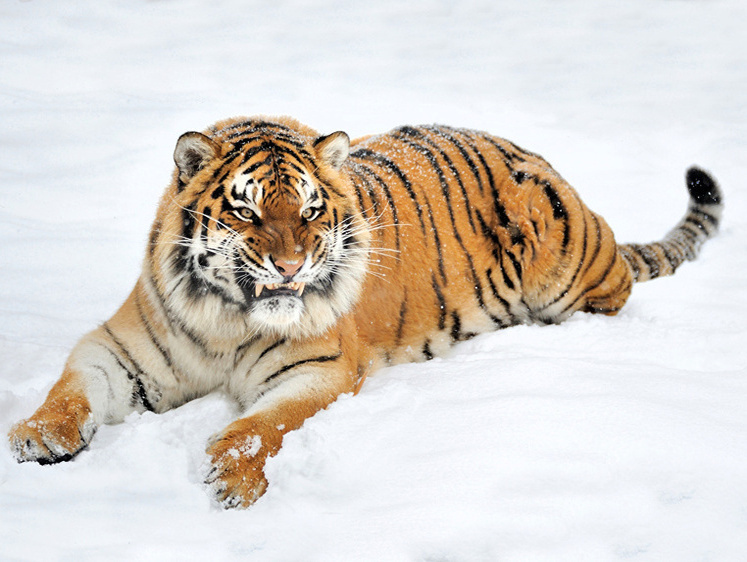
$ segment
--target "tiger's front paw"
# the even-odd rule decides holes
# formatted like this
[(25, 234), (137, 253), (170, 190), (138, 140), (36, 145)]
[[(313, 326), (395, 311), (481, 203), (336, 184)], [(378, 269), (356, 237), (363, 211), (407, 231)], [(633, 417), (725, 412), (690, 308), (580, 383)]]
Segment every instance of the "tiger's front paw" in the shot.
[(277, 452), (282, 436), (262, 432), (259, 427), (248, 420), (239, 420), (232, 424), (212, 441), (207, 450), (209, 457), (209, 466), (205, 481), (209, 491), (217, 502), (225, 508), (248, 508), (266, 491), (267, 483), (263, 470), (266, 459)]
[(19, 462), (33, 461), (43, 464), (50, 464), (69, 460), (77, 453), (88, 445), (96, 430), (96, 425), (88, 404), (71, 401), (67, 401), (61, 406), (55, 407), (46, 404), (28, 419), (20, 422), (11, 429), (8, 436), (12, 453)]

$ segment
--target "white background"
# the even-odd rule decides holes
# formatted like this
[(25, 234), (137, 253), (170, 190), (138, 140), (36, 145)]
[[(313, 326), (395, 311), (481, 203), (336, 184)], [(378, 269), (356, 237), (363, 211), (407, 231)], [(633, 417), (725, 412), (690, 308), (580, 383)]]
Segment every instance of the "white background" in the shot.
[(721, 235), (706, 245), (698, 262), (683, 265), (676, 276), (636, 287), (626, 308), (615, 318), (579, 314), (561, 326), (511, 328), (457, 346), (449, 358), (380, 371), (355, 398), (346, 396), (287, 437), (282, 452), (267, 466), (271, 490), (249, 511), (223, 512), (211, 504), (200, 482), (205, 440), (236, 416), (235, 405), (223, 395), (210, 396), (163, 415), (132, 415), (121, 425), (102, 428), (87, 451), (63, 466), (16, 465), (6, 444), (0, 444), (0, 560), (268, 560), (484, 561), (570, 560), (733, 561), (747, 559), (747, 204), (745, 185), (747, 153), (747, 4), (742, 0), (681, 0), (469, 2), (163, 0), (5, 1), (0, 12), (0, 434), (39, 406), (78, 337), (112, 315), (135, 282), (158, 196), (171, 178), (173, 146), (178, 135), (232, 115), (289, 114), (324, 133), (345, 129), (352, 137), (385, 131), (397, 125), (435, 122), (485, 129), (544, 155), (614, 229), (620, 242), (658, 239), (683, 215), (686, 205), (684, 170), (694, 162), (714, 172), (725, 192), (726, 208)]

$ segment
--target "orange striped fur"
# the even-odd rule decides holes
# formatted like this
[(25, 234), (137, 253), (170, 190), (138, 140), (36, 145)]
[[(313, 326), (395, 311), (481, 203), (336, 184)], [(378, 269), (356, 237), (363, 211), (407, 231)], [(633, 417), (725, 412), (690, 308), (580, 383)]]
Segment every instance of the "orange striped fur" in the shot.
[(177, 169), (158, 207), (140, 277), (132, 293), (112, 318), (82, 339), (71, 354), (65, 373), (38, 411), (10, 431), (10, 444), (19, 461), (55, 462), (71, 458), (88, 444), (98, 424), (119, 422), (131, 411), (163, 412), (220, 387), (232, 394), (243, 407), (243, 416), (210, 440), (207, 485), (214, 497), (226, 507), (247, 507), (265, 491), (264, 461), (279, 450), (283, 436), (345, 392), (357, 392), (367, 373), (398, 362), (426, 360), (477, 334), (522, 323), (556, 323), (579, 311), (616, 314), (626, 301), (635, 282), (673, 273), (683, 260), (694, 258), (702, 242), (716, 233), (722, 207), (720, 191), (710, 175), (694, 167), (687, 175), (691, 203), (683, 220), (659, 243), (618, 245), (606, 221), (586, 207), (577, 194), (541, 157), (487, 133), (443, 126), (407, 127), (350, 142), (344, 132), (323, 136), (291, 119), (241, 118), (219, 122), (202, 133), (191, 132), (180, 137), (174, 154)]

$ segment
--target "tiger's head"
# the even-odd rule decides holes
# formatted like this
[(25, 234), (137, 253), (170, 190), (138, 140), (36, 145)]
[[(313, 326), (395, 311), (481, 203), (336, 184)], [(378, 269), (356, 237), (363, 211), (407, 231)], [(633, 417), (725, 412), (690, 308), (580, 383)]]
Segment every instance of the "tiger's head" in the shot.
[(227, 322), (238, 317), (248, 329), (288, 336), (321, 333), (356, 302), (365, 273), (370, 236), (365, 221), (356, 210), (354, 193), (341, 169), (349, 150), (349, 137), (341, 131), (324, 137), (292, 120), (237, 119), (218, 123), (205, 133), (189, 132), (179, 137), (174, 154), (176, 169), (173, 182), (161, 204), (160, 229), (171, 236), (159, 236), (152, 249), (170, 305), (193, 317), (216, 315)]

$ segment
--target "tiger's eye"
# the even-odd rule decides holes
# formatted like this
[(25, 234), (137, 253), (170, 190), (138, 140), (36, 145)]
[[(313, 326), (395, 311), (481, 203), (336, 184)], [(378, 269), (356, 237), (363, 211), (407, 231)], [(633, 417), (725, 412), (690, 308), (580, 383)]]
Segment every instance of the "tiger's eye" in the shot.
[(306, 208), (302, 213), (302, 216), (305, 220), (310, 221), (317, 217), (320, 213), (320, 209), (309, 207), (310, 208)]
[(250, 208), (242, 207), (244, 208), (236, 209), (236, 213), (242, 220), (249, 221), (253, 220), (255, 218), (255, 214)]

